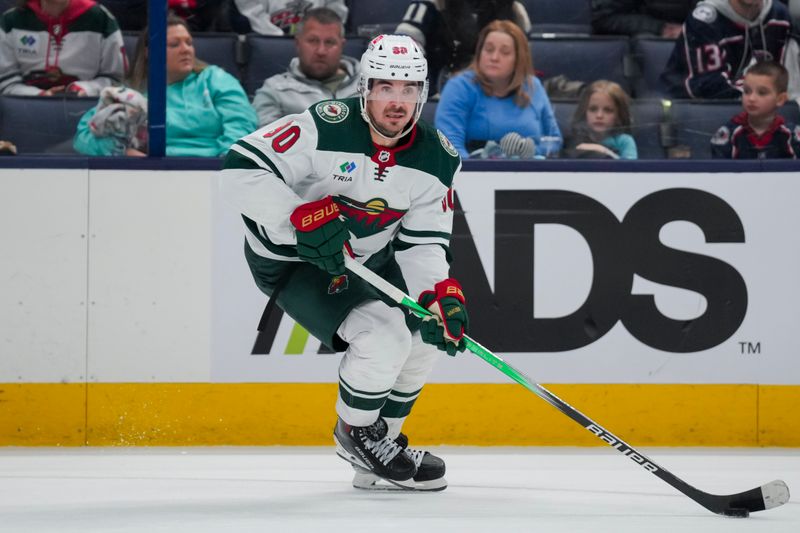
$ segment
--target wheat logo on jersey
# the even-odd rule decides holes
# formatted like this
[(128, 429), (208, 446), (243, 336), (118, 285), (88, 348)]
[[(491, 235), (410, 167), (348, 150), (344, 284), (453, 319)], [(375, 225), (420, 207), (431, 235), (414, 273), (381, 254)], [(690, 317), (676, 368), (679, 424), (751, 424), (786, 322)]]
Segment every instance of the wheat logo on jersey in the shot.
[(337, 123), (343, 121), (349, 114), (349, 108), (345, 103), (338, 101), (326, 101), (320, 103), (315, 107), (315, 111), (321, 119), (329, 123)]
[(338, 196), (334, 199), (342, 214), (346, 217), (349, 231), (359, 238), (366, 237), (377, 234), (399, 221), (408, 210), (400, 210), (391, 208), (384, 199), (380, 198), (371, 199), (365, 203), (343, 196)]
[(454, 146), (441, 131), (437, 129), (437, 134), (439, 138), (440, 142), (447, 153), (454, 157), (458, 157), (458, 152)]

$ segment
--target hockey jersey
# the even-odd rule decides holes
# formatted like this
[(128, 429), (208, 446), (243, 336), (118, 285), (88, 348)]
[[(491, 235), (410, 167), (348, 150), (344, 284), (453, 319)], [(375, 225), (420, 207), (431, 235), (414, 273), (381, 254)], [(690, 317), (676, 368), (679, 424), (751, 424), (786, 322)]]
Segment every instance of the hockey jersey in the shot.
[(391, 245), (409, 290), (414, 297), (448, 276), (449, 243), (453, 218), (453, 179), (461, 165), (458, 153), (441, 132), (420, 121), (395, 148), (380, 147), (371, 140), (369, 127), (360, 114), (360, 101), (356, 98), (318, 102), (302, 114), (288, 115), (243, 138), (233, 145), (225, 160), (219, 181), (222, 194), (244, 217), (247, 242), (254, 253), (269, 260), (297, 261), (295, 231), (289, 220), (290, 215), (299, 205), (331, 195), (345, 218), (351, 234), (350, 243), (358, 261), (364, 261)]
[(31, 1), (24, 7), (9, 10), (0, 17), (0, 94), (38, 95), (42, 89), (58, 85), (72, 85), (72, 90), (83, 90), (89, 96), (97, 96), (102, 88), (121, 81), (127, 68), (122, 35), (116, 21), (106, 9), (90, 0), (72, 0), (66, 10), (58, 17), (51, 17), (42, 11), (39, 2)]
[(699, 3), (685, 23), (682, 34), (677, 41), (661, 78), (662, 83), (673, 98), (739, 98), (741, 94), (740, 83), (745, 70), (753, 61), (770, 60), (782, 63), (791, 25), (787, 8), (779, 2), (765, 0), (759, 16), (752, 22), (735, 13), (727, 0), (710, 0)]
[(763, 133), (759, 135), (749, 125), (747, 113), (743, 112), (733, 117), (726, 125), (719, 128), (711, 140), (712, 157), (716, 158), (735, 159), (779, 159), (783, 158), (796, 159), (800, 149), (800, 126), (787, 124), (782, 116), (776, 116), (771, 126)]

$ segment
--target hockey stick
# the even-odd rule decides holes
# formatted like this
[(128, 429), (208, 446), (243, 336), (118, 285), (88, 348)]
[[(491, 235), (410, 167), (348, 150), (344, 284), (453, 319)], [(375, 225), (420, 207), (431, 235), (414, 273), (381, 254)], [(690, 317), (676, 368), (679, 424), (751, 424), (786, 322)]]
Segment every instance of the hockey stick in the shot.
[[(468, 350), (541, 398), (618, 451), (710, 511), (722, 515), (734, 517), (748, 517), (750, 512), (761, 511), (779, 506), (789, 501), (789, 489), (784, 481), (776, 480), (744, 492), (728, 495), (715, 495), (700, 490), (687, 483), (662, 467), (643, 454), (562, 400), (468, 336), (465, 336)], [(421, 306), (407, 295), (345, 253), (346, 267), (355, 274), (397, 303), (409, 309), (420, 318), (432, 315), (429, 311)]]

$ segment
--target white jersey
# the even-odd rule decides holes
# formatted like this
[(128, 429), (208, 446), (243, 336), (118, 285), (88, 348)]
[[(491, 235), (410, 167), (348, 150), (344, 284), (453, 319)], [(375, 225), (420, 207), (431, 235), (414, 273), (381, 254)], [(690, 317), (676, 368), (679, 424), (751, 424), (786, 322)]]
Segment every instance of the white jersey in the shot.
[(351, 233), (350, 243), (358, 260), (362, 262), (391, 245), (411, 295), (415, 297), (449, 275), (449, 244), (453, 219), (453, 179), (462, 164), (456, 150), (441, 132), (424, 123), (418, 123), (404, 144), (391, 148), (380, 147), (371, 140), (369, 127), (361, 117), (358, 98), (322, 101), (303, 113), (284, 117), (245, 137), (232, 146), (220, 176), (222, 194), (242, 213), (245, 220), (247, 243), (256, 254), (268, 260), (297, 261), (295, 231), (288, 218), (299, 205), (331, 195), (346, 219)]

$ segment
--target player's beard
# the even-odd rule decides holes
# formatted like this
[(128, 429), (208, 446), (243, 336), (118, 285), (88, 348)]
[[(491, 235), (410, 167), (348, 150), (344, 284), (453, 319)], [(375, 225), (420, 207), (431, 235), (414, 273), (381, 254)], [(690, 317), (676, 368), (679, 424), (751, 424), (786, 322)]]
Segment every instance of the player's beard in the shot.
[(392, 131), (385, 127), (379, 124), (375, 118), (370, 112), (372, 125), (376, 131), (385, 137), (389, 138), (393, 138), (403, 131), (408, 127), (410, 122), (413, 118), (411, 116), (400, 126), (395, 130), (397, 131)]

